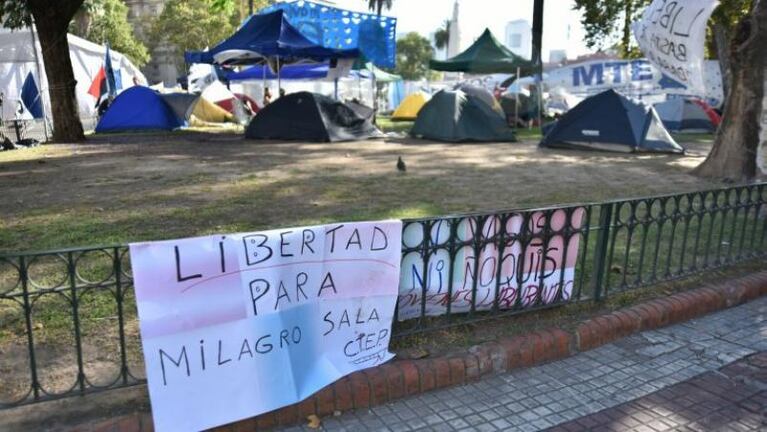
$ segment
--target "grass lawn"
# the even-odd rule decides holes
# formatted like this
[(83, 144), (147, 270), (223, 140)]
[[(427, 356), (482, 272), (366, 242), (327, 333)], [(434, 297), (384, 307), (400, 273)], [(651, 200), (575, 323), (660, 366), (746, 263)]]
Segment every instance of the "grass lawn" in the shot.
[[(445, 144), (410, 139), (324, 144), (292, 143), (262, 143), (245, 140), (239, 135), (197, 133), (96, 137), (81, 145), (47, 145), (33, 149), (0, 153), (0, 252), (22, 251), (152, 240), (225, 232), (234, 232), (335, 221), (387, 218), (409, 218), (472, 211), (485, 211), (622, 198), (710, 188), (720, 185), (688, 175), (689, 170), (702, 161), (711, 144), (704, 142), (690, 142), (688, 155), (635, 155), (538, 149), (532, 132), (520, 131), (521, 143)], [(401, 155), (409, 168), (406, 174), (398, 173), (394, 164)]]
[[(518, 130), (519, 143), (443, 144), (405, 138), (329, 144), (291, 143), (262, 143), (243, 139), (238, 133), (190, 133), (96, 136), (79, 145), (48, 145), (33, 149), (0, 153), (0, 253), (153, 240), (304, 225), (326, 222), (389, 218), (412, 218), (465, 212), (534, 207), (681, 192), (723, 186), (691, 176), (688, 171), (702, 161), (710, 148), (711, 136), (682, 136), (676, 138), (690, 150), (685, 156), (608, 153), (538, 149), (539, 132), (535, 130)], [(70, 301), (65, 295), (45, 294), (34, 301), (33, 323), (42, 380), (62, 392), (77, 374)], [(119, 357), (117, 310), (112, 290), (83, 289), (78, 292), (84, 361), (88, 377), (112, 377)], [(28, 375), (23, 309), (12, 300), (1, 299), (0, 308), (0, 375), (7, 385), (0, 388), (0, 396), (22, 394)], [(143, 374), (134, 298), (130, 289), (125, 292), (125, 334), (131, 372)], [(623, 275), (636, 276), (648, 272), (650, 267), (632, 264), (642, 259), (623, 253), (623, 247), (633, 241), (618, 235), (614, 261)], [(479, 339), (470, 333), (457, 331), (404, 341), (403, 345), (474, 343)], [(548, 315), (528, 314), (518, 327), (498, 324), (498, 332), (521, 328), (542, 316), (574, 320), (582, 310), (569, 308)], [(95, 255), (92, 267), (77, 263), (84, 276), (96, 281), (110, 276), (98, 274), (112, 262)], [(50, 262), (39, 262), (40, 279), (61, 271), (61, 262), (50, 256)], [(381, 119), (378, 124), (386, 131), (407, 130), (413, 123), (394, 123)], [(0, 294), (14, 270), (0, 259)], [(669, 245), (667, 255), (678, 256), (684, 246), (678, 241)], [(619, 293), (610, 301), (630, 303), (636, 294)], [(406, 161), (408, 172), (399, 174), (395, 166), (398, 155)], [(650, 229), (645, 235), (653, 239), (661, 234)], [(729, 239), (729, 230), (713, 240)], [(613, 273), (613, 285), (622, 274)], [(694, 223), (684, 230), (696, 231)]]

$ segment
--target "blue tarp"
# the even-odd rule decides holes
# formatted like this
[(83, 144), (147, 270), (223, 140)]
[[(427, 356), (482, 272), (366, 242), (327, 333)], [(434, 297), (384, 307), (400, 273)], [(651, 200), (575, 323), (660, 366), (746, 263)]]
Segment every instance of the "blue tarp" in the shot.
[(31, 72), (30, 71), (25, 79), (21, 91), (21, 99), (24, 105), (34, 119), (43, 118), (43, 112), (40, 94), (37, 87), (36, 82)]
[[(328, 75), (329, 66), (326, 62), (320, 64), (309, 64), (289, 65), (281, 68), (280, 74), (280, 78), (284, 80), (319, 79), (323, 79)], [(229, 81), (263, 80), (261, 79), (273, 80), (277, 79), (277, 74), (273, 73), (270, 68), (261, 65), (257, 65), (238, 72), (225, 73), (225, 79)]]
[(283, 11), (279, 10), (274, 12), (252, 16), (230, 37), (209, 50), (202, 52), (185, 52), (185, 59), (187, 63), (228, 64), (253, 64), (263, 62), (263, 57), (279, 57), (283, 64), (304, 59), (322, 61), (337, 58), (357, 58), (360, 52), (356, 49), (341, 49), (327, 48), (317, 44), (303, 35), (285, 19)]
[(278, 10), (285, 10), (288, 21), (310, 40), (326, 47), (338, 49), (348, 49), (357, 48), (368, 60), (373, 62), (376, 66), (384, 68), (393, 68), (396, 64), (396, 26), (397, 22), (395, 18), (350, 11), (308, 1), (301, 0), (297, 1), (276, 3), (261, 10), (261, 12), (270, 12)]
[(139, 86), (134, 86), (122, 92), (114, 100), (108, 110), (99, 122), (96, 128), (96, 132), (120, 132), (142, 130), (171, 130), (183, 126), (183, 120), (178, 118), (170, 106), (155, 92), (147, 87)]

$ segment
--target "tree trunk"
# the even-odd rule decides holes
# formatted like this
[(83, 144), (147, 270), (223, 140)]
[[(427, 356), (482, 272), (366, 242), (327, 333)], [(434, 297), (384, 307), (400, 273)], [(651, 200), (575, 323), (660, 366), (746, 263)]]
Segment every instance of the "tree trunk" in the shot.
[(627, 0), (625, 3), (624, 16), (624, 20), (622, 42), (623, 58), (629, 58), (630, 54), (630, 44), (632, 36), (631, 31), (631, 27), (633, 15), (633, 0)]
[(79, 116), (75, 93), (76, 81), (74, 77), (69, 51), (67, 36), (68, 24), (84, 0), (58, 0), (56, 7), (52, 7), (47, 0), (29, 0), (29, 6), (35, 22), (42, 52), (45, 69), (48, 80), (48, 90), (51, 102), (51, 111), (53, 118), (53, 141), (58, 142), (79, 142), (85, 139)]
[(713, 37), (715, 44), (717, 57), (719, 61), (722, 79), (722, 83), (724, 100), (727, 100), (731, 86), (731, 73), (729, 57), (730, 49), (729, 37), (727, 29), (722, 23), (715, 23), (713, 26)]
[(757, 175), (757, 152), (759, 145), (760, 123), (762, 115), (765, 80), (767, 76), (767, 12), (767, 0), (757, 0), (754, 4), (751, 14), (741, 19), (734, 32), (729, 57), (732, 83), (729, 97), (726, 102), (722, 123), (716, 135), (714, 146), (705, 161), (692, 172), (696, 175), (738, 181), (754, 179)]

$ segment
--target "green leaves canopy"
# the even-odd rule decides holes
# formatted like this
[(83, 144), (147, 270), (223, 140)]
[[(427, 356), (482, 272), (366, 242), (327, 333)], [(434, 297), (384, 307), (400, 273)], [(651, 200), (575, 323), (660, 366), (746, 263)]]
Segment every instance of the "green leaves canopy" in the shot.
[(86, 0), (79, 14), (87, 14), (88, 25), (77, 25), (77, 14), (75, 19), (70, 25), (70, 32), (93, 42), (101, 44), (109, 42), (112, 49), (116, 50), (126, 55), (136, 65), (140, 67), (146, 64), (150, 58), (147, 48), (141, 41), (137, 39), (130, 24), (127, 20), (128, 7), (120, 0)]
[(402, 38), (397, 41), (397, 64), (395, 72), (400, 75), (406, 80), (418, 80), (427, 75), (429, 61), (434, 57), (434, 51), (429, 40), (416, 32), (410, 32)]

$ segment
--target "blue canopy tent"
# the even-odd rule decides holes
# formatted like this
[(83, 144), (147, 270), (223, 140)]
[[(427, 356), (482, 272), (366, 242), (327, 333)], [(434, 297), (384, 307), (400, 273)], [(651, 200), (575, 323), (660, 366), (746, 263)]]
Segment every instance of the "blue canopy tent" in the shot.
[(232, 36), (206, 51), (200, 52), (185, 52), (185, 59), (187, 63), (223, 64), (232, 65), (262, 64), (270, 59), (277, 59), (277, 70), (280, 64), (286, 64), (309, 60), (320, 62), (333, 59), (357, 58), (360, 52), (356, 49), (341, 49), (327, 48), (310, 40), (302, 34), (286, 20), (283, 11), (279, 10), (274, 12), (251, 16)]
[(326, 47), (344, 49), (357, 48), (363, 56), (377, 66), (384, 68), (394, 68), (396, 64), (396, 34), (397, 18), (341, 9), (327, 4), (303, 0), (281, 1), (261, 9), (260, 13), (271, 12), (277, 10), (285, 11), (287, 20), (304, 35), (314, 42)]
[[(325, 63), (317, 64), (304, 64), (288, 65), (281, 68), (280, 73), (280, 78), (290, 80), (315, 79), (322, 79), (327, 76), (329, 69), (329, 64)], [(273, 80), (279, 77), (267, 67), (257, 65), (238, 72), (231, 72), (225, 73), (225, 79), (230, 82), (235, 81), (262, 80), (265, 79)]]

